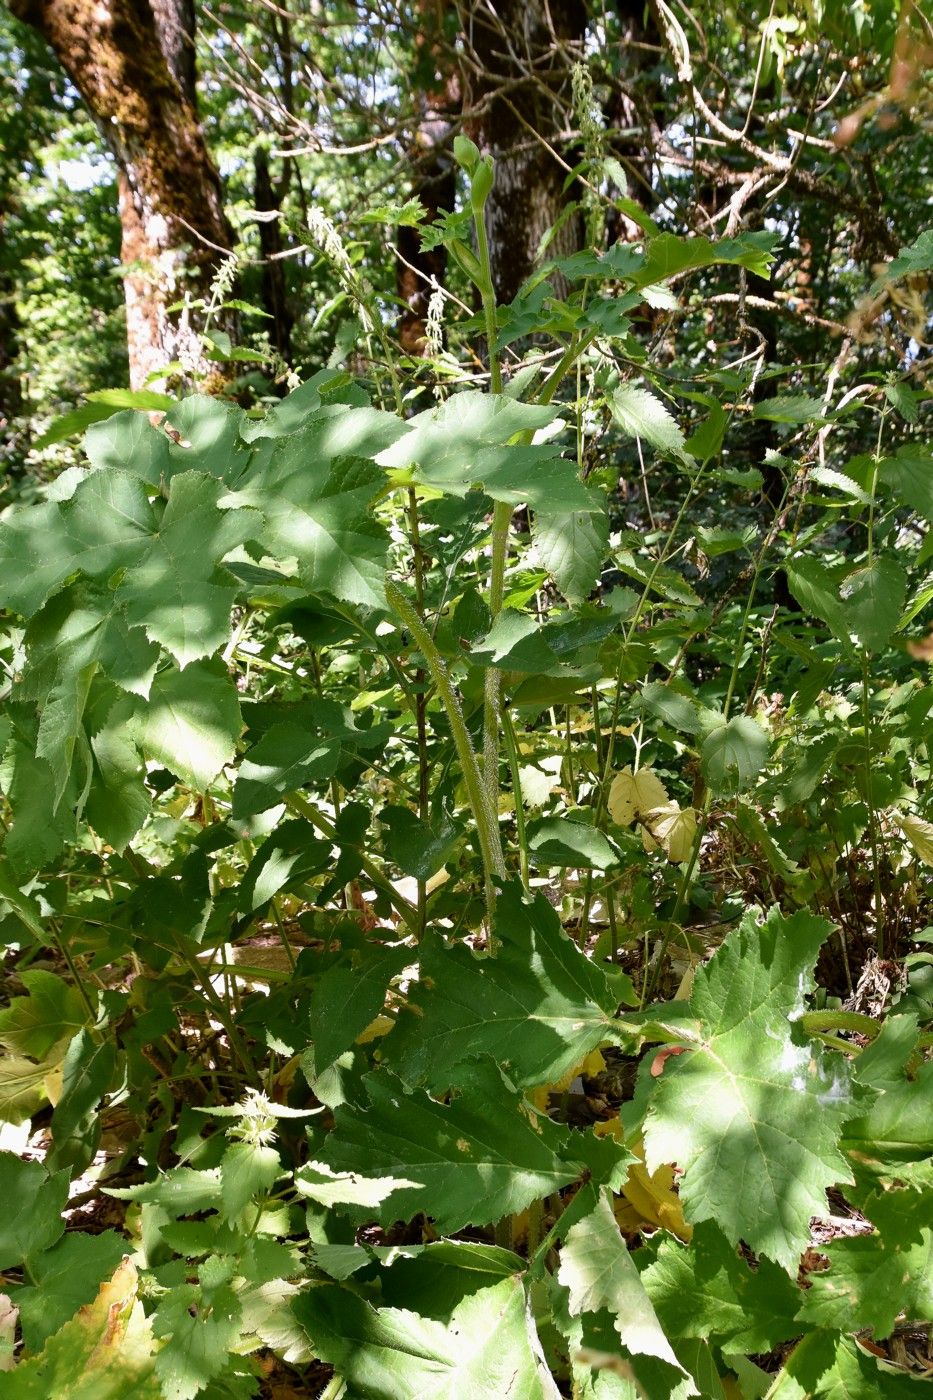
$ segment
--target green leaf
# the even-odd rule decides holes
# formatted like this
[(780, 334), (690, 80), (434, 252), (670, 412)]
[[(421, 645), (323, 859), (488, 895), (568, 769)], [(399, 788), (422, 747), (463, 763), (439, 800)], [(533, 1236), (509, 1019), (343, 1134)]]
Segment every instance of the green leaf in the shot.
[(198, 791), (206, 790), (233, 756), (242, 725), (236, 690), (224, 666), (218, 661), (192, 663), (182, 671), (171, 669), (159, 673), (153, 682), (148, 701), (137, 700), (130, 728), (131, 734), (150, 757), (158, 760)]
[(840, 595), (848, 606), (847, 614), (849, 630), (866, 650), (877, 653), (885, 649), (898, 625), (905, 600), (907, 581), (905, 571), (894, 559), (884, 556), (876, 556), (873, 560), (847, 574), (840, 586)]
[(643, 688), (639, 702), (676, 731), (694, 735), (713, 730), (722, 718), (701, 705), (693, 696), (684, 694), (668, 685), (652, 682)]
[(338, 1205), (347, 1205), (377, 1208), (394, 1192), (404, 1188), (420, 1189), (420, 1184), (403, 1177), (365, 1177), (354, 1171), (334, 1171), (324, 1163), (312, 1160), (304, 1164), (295, 1174), (295, 1185), (300, 1194), (328, 1208)]
[(804, 1320), (824, 1328), (848, 1332), (870, 1327), (878, 1339), (891, 1335), (898, 1315), (905, 1312), (908, 1319), (933, 1318), (933, 1230), (927, 1222), (933, 1219), (933, 1193), (896, 1190), (874, 1195), (863, 1208), (876, 1227), (872, 1233), (831, 1240), (820, 1248), (829, 1260), (829, 1270), (809, 1274), (809, 1287), (798, 1315)]
[(127, 409), (89, 427), (84, 440), (84, 449), (93, 469), (117, 469), (133, 473), (152, 486), (158, 488), (171, 474), (170, 442), (166, 434), (153, 426), (146, 414)]
[(444, 813), (440, 813), (432, 823), (423, 821), (410, 809), (390, 804), (380, 810), (378, 819), (385, 830), (385, 845), (388, 856), (405, 874), (417, 880), (426, 881), (444, 865), (462, 835), (462, 828)]
[(452, 1400), (453, 1396), (479, 1400), (559, 1400), (559, 1390), (545, 1369), (520, 1278), (514, 1276), (468, 1294), (449, 1316), (440, 1321), (398, 1308), (377, 1308), (347, 1289), (327, 1284), (314, 1287), (295, 1300), (294, 1311), (316, 1354), (347, 1380), (353, 1394), (371, 1400), (399, 1400), (402, 1396), (428, 1400)]
[(442, 1091), (450, 1086), (456, 1067), (469, 1055), (491, 1054), (515, 1083), (525, 1087), (556, 1081), (603, 1041), (616, 1039), (622, 1027), (614, 1018), (620, 1000), (635, 1000), (630, 983), (616, 981), (582, 953), (562, 929), (556, 913), (542, 896), (525, 904), (519, 887), (511, 882), (498, 899), (496, 932), (501, 945), (495, 958), (476, 955), (462, 943), (447, 944), (438, 934), (429, 931), (421, 945), (421, 975), (400, 1011), (396, 1026), (383, 1043), (384, 1059), (410, 1083), (424, 1081)]
[(628, 1352), (661, 1358), (679, 1370), (683, 1370), (664, 1332), (616, 1222), (610, 1198), (605, 1190), (595, 1193), (590, 1186), (583, 1190), (593, 1197), (593, 1208), (573, 1224), (565, 1236), (560, 1255), (559, 1281), (569, 1292), (568, 1308), (571, 1314), (596, 1313), (606, 1308), (613, 1316), (615, 1329)]
[(4, 1400), (113, 1400), (164, 1400), (153, 1372), (153, 1346), (150, 1326), (137, 1299), (137, 1273), (130, 1260), (123, 1261), (111, 1280), (101, 1286), (95, 1298), (48, 1340), (39, 1356), (21, 1362), (3, 1381)]
[(103, 585), (84, 580), (64, 589), (49, 601), (30, 621), (25, 636), (29, 667), (24, 679), (24, 695), (42, 701), (67, 677), (77, 677), (96, 665), (121, 689), (146, 697), (160, 656), (158, 646), (149, 640), (142, 628), (130, 628), (123, 610), (116, 605), (113, 590)]
[(381, 466), (394, 468), (417, 467), (420, 474), (442, 472), (449, 478), (459, 465), (470, 470), (478, 448), (506, 444), (520, 432), (530, 432), (545, 427), (555, 419), (559, 411), (557, 407), (528, 404), (508, 397), (471, 390), (452, 395), (440, 405), (416, 415), (407, 424), (408, 431), (378, 457)]
[(52, 1146), (46, 1157), (50, 1168), (68, 1167), (83, 1170), (94, 1157), (100, 1135), (100, 1124), (97, 1112), (99, 1103), (109, 1088), (116, 1064), (116, 1046), (112, 1038), (96, 1039), (89, 1030), (83, 1028), (72, 1038), (66, 1053), (62, 1071), (62, 1089), (52, 1117)]
[(689, 1008), (700, 1026), (682, 1041), (687, 1053), (667, 1059), (654, 1091), (644, 1129), (649, 1170), (674, 1162), (685, 1172), (680, 1194), (689, 1221), (715, 1220), (731, 1244), (740, 1240), (791, 1270), (809, 1238), (809, 1218), (825, 1210), (825, 1188), (852, 1178), (837, 1145), (844, 1120), (852, 1114), (852, 1092), (845, 1064), (838, 1055), (830, 1059), (800, 1036), (792, 1022), (814, 985), (810, 969), (831, 925), (802, 911), (786, 919), (774, 908), (761, 925), (750, 912), (705, 966), (697, 969)]
[(244, 1141), (233, 1143), (225, 1152), (220, 1166), (223, 1215), (233, 1223), (255, 1197), (267, 1194), (283, 1171), (278, 1152), (272, 1147)]
[(60, 1061), (54, 1056), (38, 1064), (31, 1060), (14, 1056), (2, 1056), (0, 1060), (0, 1120), (14, 1124), (18, 1124), (31, 1117), (48, 1100), (50, 1079), (53, 1083), (60, 1065)]
[(272, 726), (247, 752), (239, 766), (234, 792), (232, 813), (235, 821), (255, 815), (280, 802), (282, 797), (301, 788), (314, 779), (329, 778), (336, 772), (342, 757), (341, 739), (308, 731), (307, 726), (287, 722)]
[(704, 741), (701, 752), (704, 776), (714, 794), (731, 796), (751, 786), (767, 762), (769, 747), (768, 737), (755, 720), (748, 716), (739, 716), (710, 732)]
[(106, 1194), (122, 1200), (131, 1200), (146, 1204), (154, 1204), (162, 1208), (172, 1219), (218, 1208), (222, 1200), (220, 1169), (198, 1170), (185, 1166), (174, 1168), (160, 1175), (153, 1181), (126, 1188), (107, 1188)]
[(758, 402), (754, 407), (752, 416), (757, 419), (795, 425), (818, 424), (823, 421), (823, 402), (821, 398), (803, 395), (780, 396)]
[(877, 1095), (865, 1112), (847, 1122), (844, 1133), (843, 1147), (857, 1163), (860, 1176), (873, 1176), (880, 1182), (909, 1183), (917, 1176), (922, 1182), (928, 1179), (933, 1145), (933, 1114), (929, 1111), (933, 1098), (933, 1061), (925, 1061), (911, 1078), (906, 1074), (906, 1064), (917, 1041), (917, 1023), (913, 1016), (890, 1017), (874, 1043), (857, 1058), (856, 1079)]
[(229, 551), (260, 532), (263, 517), (251, 510), (219, 510), (216, 504), (224, 487), (216, 479), (199, 472), (187, 472), (172, 479), (168, 501), (157, 532), (145, 557), (128, 569), (115, 595), (117, 604), (124, 608), (129, 625), (144, 627), (147, 637), (165, 647), (182, 667), (215, 651), (228, 639), (230, 612), (238, 586), (232, 575), (218, 566)]
[(764, 1353), (800, 1333), (797, 1312), (803, 1295), (794, 1281), (766, 1258), (759, 1259), (754, 1270), (710, 1221), (697, 1225), (689, 1246), (669, 1237), (662, 1239), (654, 1261), (642, 1272), (642, 1281), (664, 1329), (671, 1338), (697, 1338), (710, 1341), (727, 1352)]
[(412, 949), (405, 945), (395, 947), (367, 941), (361, 946), (346, 949), (339, 961), (330, 966), (315, 982), (310, 1009), (310, 1031), (313, 1048), (314, 1074), (321, 1074), (350, 1046), (384, 1008), (388, 986), (412, 960)]
[[(240, 1334), (241, 1316), (239, 1300), (231, 1288), (224, 1284), (210, 1290), (183, 1283), (174, 1288), (163, 1297), (151, 1320), (153, 1334), (168, 1339), (157, 1355), (155, 1364), (164, 1400), (191, 1400), (226, 1369), (234, 1346)], [(201, 1276), (209, 1266), (202, 1265)]]
[(30, 1260), (31, 1285), (18, 1288), (14, 1296), (20, 1315), (24, 1344), (30, 1352), (38, 1352), (48, 1339), (73, 1317), (79, 1308), (93, 1301), (101, 1284), (110, 1278), (128, 1248), (128, 1242), (114, 1231), (109, 1230), (97, 1235), (75, 1232), (66, 1234), (53, 1246)]
[(665, 280), (681, 272), (719, 264), (728, 264), (742, 266), (764, 277), (774, 256), (771, 250), (777, 241), (776, 236), (768, 232), (754, 233), (744, 233), (733, 239), (725, 239), (714, 242), (703, 236), (686, 238), (666, 233), (649, 240), (645, 258), (635, 278), (635, 285), (641, 287)]
[(853, 1340), (833, 1332), (819, 1331), (805, 1337), (789, 1356), (775, 1393), (775, 1400), (807, 1400), (811, 1397), (815, 1400), (917, 1400), (918, 1382), (907, 1374), (879, 1365), (877, 1360), (860, 1349)]
[(87, 1011), (77, 990), (55, 974), (45, 970), (35, 968), (23, 970), (18, 977), (29, 995), (15, 998), (0, 1012), (0, 1044), (17, 1054), (41, 1060), (61, 1041), (70, 1039), (87, 1021)]
[(837, 638), (849, 649), (849, 614), (839, 595), (840, 569), (831, 571), (814, 558), (798, 558), (784, 565), (790, 591), (805, 611), (825, 622)]
[(916, 445), (911, 444), (901, 448), (894, 457), (885, 460), (880, 467), (880, 479), (894, 492), (895, 496), (918, 512), (928, 522), (933, 523), (933, 455)]
[(86, 394), (88, 402), (55, 420), (45, 432), (32, 443), (33, 450), (38, 450), (76, 435), (95, 422), (109, 418), (120, 410), (163, 411), (172, 407), (176, 401), (168, 396), (149, 390), (132, 390), (117, 388), (97, 391)]
[(295, 560), (301, 580), (310, 590), (332, 596), (341, 601), (372, 607), (384, 607), (383, 584), (387, 534), (370, 512), (370, 504), (384, 483), (384, 474), (371, 462), (358, 457), (329, 455), (326, 427), (315, 421), (293, 436), (275, 441), (269, 462), (250, 472), (239, 490), (221, 499), (220, 505), (255, 504), (266, 519), (259, 539), (272, 556), (285, 564)]
[(884, 265), (880, 275), (872, 285), (871, 294), (874, 295), (889, 282), (929, 271), (933, 264), (933, 229), (925, 229), (912, 244), (901, 249), (897, 257)]
[(245, 914), (251, 914), (265, 906), (274, 895), (284, 888), (300, 884), (325, 869), (331, 861), (331, 844), (316, 837), (312, 826), (307, 822), (297, 819), (282, 823), (258, 848), (246, 871), (238, 891), (238, 909)]
[(93, 759), (93, 771), (85, 808), (85, 817), (90, 825), (104, 841), (117, 851), (122, 851), (143, 825), (151, 809), (150, 795), (144, 781), (145, 771), (136, 745), (124, 730), (122, 722), (109, 724), (92, 736), (90, 742)]
[(644, 440), (659, 451), (681, 458), (686, 455), (685, 438), (678, 424), (666, 406), (649, 391), (630, 384), (622, 384), (610, 396), (609, 405), (614, 418), (621, 428), (631, 437)]
[(5, 1203), (0, 1218), (0, 1269), (16, 1268), (52, 1247), (64, 1232), (65, 1224), (61, 1214), (68, 1201), (69, 1177), (67, 1172), (50, 1173), (44, 1165), (35, 1161), (21, 1159), (9, 1152), (0, 1152), (0, 1198)]
[(529, 851), (535, 864), (541, 867), (564, 867), (606, 869), (623, 861), (622, 853), (603, 833), (586, 822), (563, 815), (559, 817), (546, 818), (529, 824), (527, 835)]
[(388, 1070), (370, 1074), (364, 1080), (369, 1101), (364, 1111), (347, 1103), (334, 1108), (335, 1127), (320, 1152), (328, 1166), (370, 1178), (409, 1177), (419, 1184), (398, 1188), (379, 1206), (378, 1217), (384, 1225), (422, 1212), (433, 1218), (439, 1231), (452, 1234), (470, 1224), (479, 1226), (523, 1210), (534, 1200), (558, 1190), (586, 1174), (614, 1178), (628, 1154), (614, 1143), (565, 1129), (531, 1107), (489, 1059), (459, 1066), (458, 1081), (462, 1091), (439, 1103), (422, 1090), (408, 1088)]
[(167, 415), (167, 422), (180, 436), (182, 443), (170, 442), (169, 455), (171, 466), (169, 476), (193, 470), (213, 476), (232, 485), (237, 482), (254, 458), (255, 453), (243, 443), (240, 436), (246, 420), (242, 409), (226, 400), (212, 395), (191, 395), (176, 403)]
[(607, 556), (609, 539), (609, 520), (607, 510), (601, 508), (595, 511), (556, 513), (544, 508), (535, 515), (532, 527), (535, 557), (538, 563), (551, 574), (566, 599), (571, 603), (582, 603), (595, 588)]

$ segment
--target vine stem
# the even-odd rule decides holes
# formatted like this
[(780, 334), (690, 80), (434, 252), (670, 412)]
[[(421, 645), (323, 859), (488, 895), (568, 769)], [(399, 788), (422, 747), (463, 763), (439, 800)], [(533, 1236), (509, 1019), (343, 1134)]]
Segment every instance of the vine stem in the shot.
[(505, 867), (498, 824), (497, 804), (493, 806), (471, 742), (457, 694), (444, 661), (423, 621), (410, 601), (393, 581), (388, 580), (385, 587), (386, 599), (391, 609), (410, 632), (423, 656), (436, 688), (446, 708), (477, 831), (485, 873), (487, 911), (489, 919), (490, 945), (492, 950), (492, 923), (495, 905), (495, 879), (505, 877)]

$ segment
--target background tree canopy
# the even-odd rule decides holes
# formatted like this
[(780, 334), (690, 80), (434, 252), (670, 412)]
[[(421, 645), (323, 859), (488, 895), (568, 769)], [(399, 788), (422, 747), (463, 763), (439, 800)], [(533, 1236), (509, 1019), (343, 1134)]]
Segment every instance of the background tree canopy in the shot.
[(916, 0), (745, 4), (568, 0), (334, 0), (9, 0), (0, 7), (0, 933), (5, 975), (0, 1035), (0, 1391), (16, 1400), (571, 1398), (575, 1400), (898, 1400), (931, 1383), (933, 936), (933, 685), (933, 457), (929, 443), (933, 15)]

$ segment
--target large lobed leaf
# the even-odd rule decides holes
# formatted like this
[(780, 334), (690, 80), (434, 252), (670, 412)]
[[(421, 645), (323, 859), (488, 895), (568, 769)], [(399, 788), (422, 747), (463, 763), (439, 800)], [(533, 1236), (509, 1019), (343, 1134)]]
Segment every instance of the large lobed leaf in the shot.
[(455, 1081), (454, 1068), (476, 1053), (493, 1056), (516, 1084), (526, 1087), (555, 1081), (603, 1041), (620, 1038), (621, 1027), (615, 1015), (621, 1000), (632, 998), (629, 980), (614, 978), (582, 953), (562, 929), (558, 916), (542, 896), (527, 902), (515, 881), (504, 888), (497, 905), (497, 935), (501, 945), (495, 958), (477, 955), (461, 943), (449, 947), (439, 935), (429, 932), (421, 946), (420, 981), (412, 986), (396, 1027), (385, 1042), (385, 1059), (409, 1083), (425, 1082), (444, 1091)]
[(810, 1216), (826, 1213), (825, 1188), (852, 1180), (849, 1166), (837, 1147), (844, 1121), (853, 1114), (853, 1093), (847, 1068), (838, 1055), (832, 1061), (802, 1038), (794, 1023), (814, 985), (810, 969), (831, 925), (802, 911), (787, 919), (775, 908), (761, 924), (751, 912), (696, 976), (689, 1008), (698, 1021), (697, 1032), (683, 1035), (684, 1054), (666, 1059), (646, 1120), (645, 1137), (649, 1169), (674, 1161), (685, 1172), (681, 1192), (687, 1218), (694, 1222), (713, 1219), (733, 1245), (743, 1241), (791, 1270), (808, 1241)]
[(387, 1070), (368, 1075), (364, 1081), (369, 1102), (363, 1109), (345, 1103), (334, 1110), (335, 1127), (320, 1152), (327, 1166), (372, 1180), (407, 1177), (414, 1183), (395, 1188), (378, 1206), (378, 1217), (385, 1224), (423, 1212), (434, 1220), (438, 1229), (451, 1234), (467, 1225), (483, 1225), (524, 1209), (533, 1202), (584, 1176), (616, 1183), (629, 1154), (615, 1143), (558, 1125), (527, 1103), (489, 1059), (460, 1066), (462, 1090), (443, 1103), (419, 1089), (409, 1089)]

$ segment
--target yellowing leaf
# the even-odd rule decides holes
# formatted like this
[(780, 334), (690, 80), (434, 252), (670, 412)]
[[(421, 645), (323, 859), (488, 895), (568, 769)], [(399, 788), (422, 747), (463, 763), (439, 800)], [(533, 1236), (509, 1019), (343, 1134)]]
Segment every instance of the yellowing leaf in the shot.
[(608, 808), (613, 820), (619, 825), (628, 827), (636, 817), (641, 817), (653, 809), (663, 806), (669, 802), (669, 797), (663, 785), (651, 768), (641, 768), (635, 774), (629, 766), (615, 776), (609, 789)]
[(124, 1259), (111, 1280), (102, 1284), (95, 1300), (80, 1309), (76, 1316), (47, 1341), (41, 1354), (16, 1366), (5, 1383), (3, 1394), (13, 1400), (34, 1400), (54, 1396), (58, 1400), (121, 1400), (132, 1395), (133, 1400), (159, 1400), (160, 1391), (153, 1372), (153, 1344), (150, 1326), (137, 1299), (137, 1271), (129, 1259)]
[(663, 847), (671, 863), (679, 864), (687, 860), (692, 850), (697, 828), (696, 813), (692, 807), (681, 809), (675, 801), (646, 812), (644, 820), (653, 837)]
[(933, 823), (924, 820), (912, 814), (903, 814), (897, 819), (904, 835), (920, 860), (926, 864), (933, 865)]
[[(621, 1199), (616, 1202), (614, 1215), (624, 1233), (631, 1234), (641, 1231), (645, 1225), (663, 1228), (687, 1243), (691, 1240), (693, 1229), (684, 1217), (679, 1195), (674, 1189), (675, 1170), (669, 1165), (660, 1166), (650, 1174), (644, 1162), (644, 1140), (639, 1136), (630, 1146), (638, 1160), (630, 1166), (627, 1179), (621, 1190)], [(616, 1119), (596, 1126), (597, 1135), (620, 1137), (620, 1133), (611, 1131), (621, 1120)]]
[(61, 1056), (38, 1063), (19, 1056), (7, 1055), (0, 1058), (0, 1120), (17, 1124), (32, 1116), (48, 1100), (54, 1104), (59, 1096), (61, 1084)]
[(590, 1052), (579, 1062), (569, 1069), (555, 1081), (535, 1088), (527, 1093), (528, 1100), (541, 1112), (546, 1112), (550, 1096), (567, 1092), (576, 1077), (582, 1075), (592, 1077), (606, 1070), (606, 1062), (598, 1049)]

